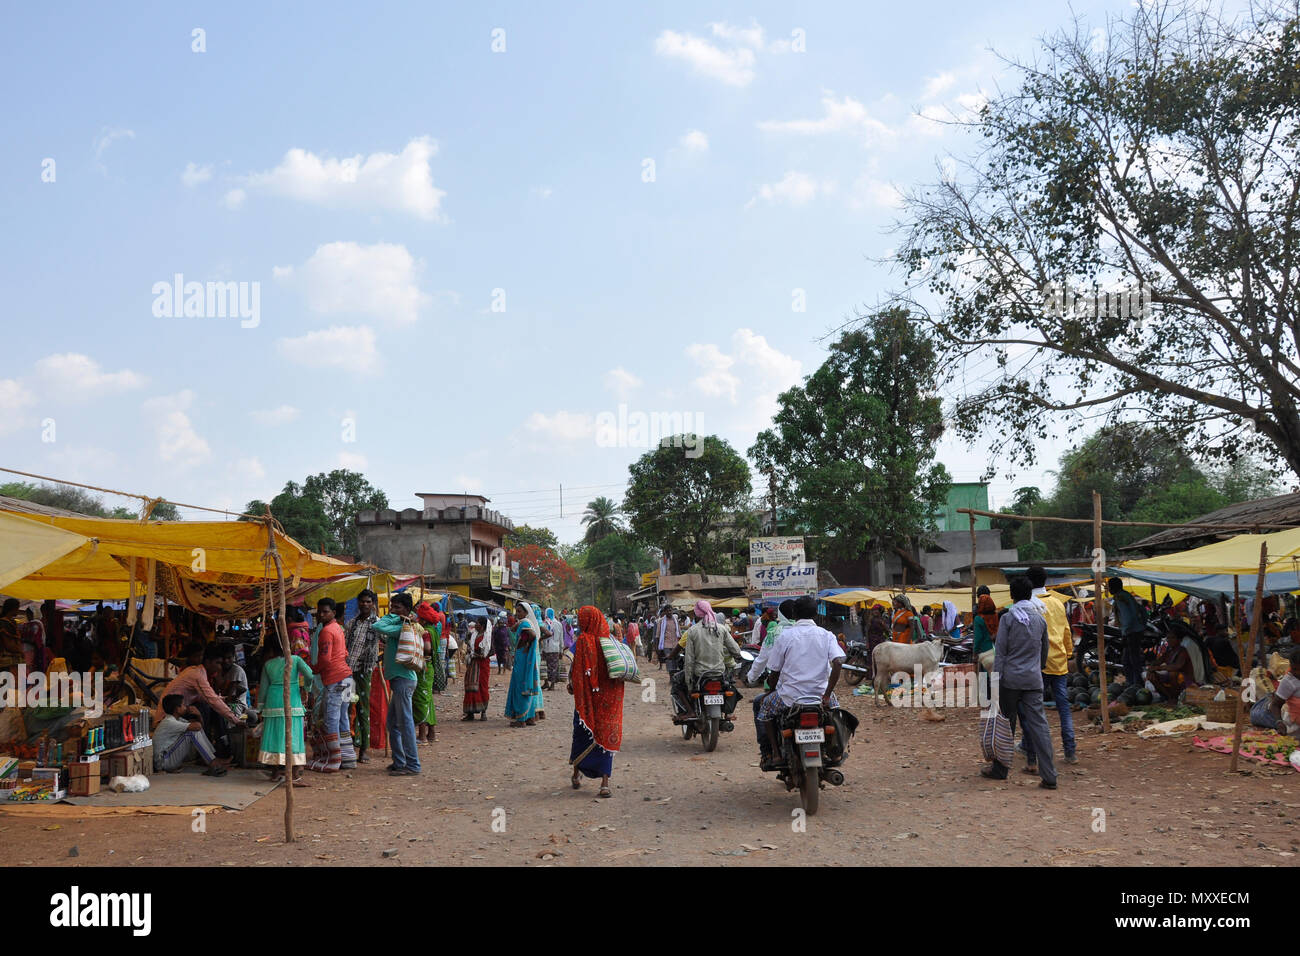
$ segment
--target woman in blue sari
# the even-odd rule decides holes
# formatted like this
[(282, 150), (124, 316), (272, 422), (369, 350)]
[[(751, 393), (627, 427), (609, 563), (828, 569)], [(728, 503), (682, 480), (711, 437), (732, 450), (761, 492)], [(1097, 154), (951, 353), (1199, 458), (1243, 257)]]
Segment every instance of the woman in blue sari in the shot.
[(514, 645), (514, 657), (508, 694), (505, 707), (505, 715), (511, 722), (510, 727), (534, 726), (544, 706), (542, 695), (539, 662), (539, 638), (541, 628), (532, 607), (525, 602), (519, 602), (516, 609), (517, 624), (513, 633)]

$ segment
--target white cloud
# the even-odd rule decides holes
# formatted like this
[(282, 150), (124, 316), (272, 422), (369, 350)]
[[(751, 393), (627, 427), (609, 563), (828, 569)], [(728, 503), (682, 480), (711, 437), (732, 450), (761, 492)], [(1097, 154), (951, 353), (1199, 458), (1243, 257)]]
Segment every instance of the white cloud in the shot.
[(189, 390), (183, 390), (173, 395), (160, 396), (146, 400), (141, 406), (152, 424), (158, 456), (162, 462), (175, 465), (181, 468), (190, 468), (210, 460), (211, 450), (206, 440), (197, 433), (187, 413), (194, 400), (194, 393)]
[(35, 396), (18, 381), (11, 379), (0, 379), (0, 435), (16, 430), (24, 424), (18, 417), (21, 410), (35, 402)]
[(377, 367), (378, 355), (374, 330), (368, 326), (343, 327), (335, 326), (326, 329), (311, 331), (302, 336), (281, 338), (276, 343), (281, 353), (312, 367), (341, 367), (367, 372)]
[(11, 379), (0, 379), (0, 413), (11, 414), (35, 401), (35, 396), (18, 381)]
[(762, 50), (764, 43), (764, 33), (763, 28), (751, 19), (751, 25), (747, 27), (737, 27), (724, 22), (711, 23), (710, 27), (714, 36), (727, 40), (732, 43), (750, 47), (757, 50)]
[(294, 271), (293, 265), (287, 266), (272, 266), (272, 277), (279, 279), (285, 279), (291, 277)]
[(686, 132), (680, 139), (680, 145), (689, 152), (702, 153), (709, 151), (709, 141), (707, 135), (699, 130), (693, 129)]
[(190, 161), (186, 166), (180, 177), (183, 184), (187, 187), (192, 188), (200, 184), (210, 181), (212, 177), (212, 167), (208, 165), (200, 166)]
[(251, 413), (252, 418), (259, 424), (266, 426), (282, 425), (291, 423), (299, 418), (301, 412), (295, 407), (287, 404), (283, 404), (273, 409), (263, 410), (256, 410)]
[(244, 189), (239, 188), (235, 188), (226, 192), (221, 202), (229, 209), (234, 210), (241, 208), (245, 201), (247, 195)]
[(834, 192), (834, 183), (829, 181), (819, 182), (808, 175), (797, 171), (787, 171), (783, 178), (775, 183), (760, 185), (756, 196), (747, 203), (746, 208), (751, 207), (760, 199), (773, 204), (781, 203), (797, 207), (805, 205), (817, 197), (819, 193), (824, 195)]
[(682, 60), (690, 65), (696, 72), (735, 87), (745, 87), (754, 79), (756, 58), (753, 50), (746, 47), (725, 50), (703, 38), (687, 33), (681, 33), (671, 30), (664, 30), (655, 41), (655, 54), (666, 58)]
[(301, 290), (310, 308), (322, 315), (343, 314), (370, 316), (399, 324), (410, 324), (417, 321), (422, 310), (431, 303), (432, 297), (419, 289), (417, 278), (420, 265), (403, 245), (384, 243), (366, 246), (353, 242), (334, 242), (319, 246), (299, 270), (273, 269), (273, 274)]
[(371, 209), (376, 207), (406, 213), (426, 221), (443, 221), (441, 204), (446, 192), (434, 186), (431, 165), (438, 148), (434, 140), (426, 136), (412, 139), (399, 154), (379, 152), (342, 158), (323, 157), (301, 148), (291, 148), (276, 168), (242, 177), (248, 191), (261, 191), (323, 206)]
[(936, 99), (945, 93), (956, 81), (956, 75), (951, 72), (942, 72), (928, 80), (921, 96), (927, 101)]
[(643, 383), (641, 379), (620, 366), (607, 371), (602, 378), (606, 387), (624, 401), (632, 391), (640, 387)]
[(548, 200), (553, 194), (553, 189), (548, 186), (534, 186), (531, 191), (533, 195), (542, 200)]
[(94, 150), (95, 162), (100, 171), (106, 175), (108, 171), (103, 161), (104, 152), (118, 139), (133, 139), (135, 135), (133, 130), (127, 129), (106, 127), (95, 140), (93, 146)]
[(706, 371), (704, 374), (694, 380), (695, 387), (707, 397), (726, 397), (734, 404), (737, 399), (737, 391), (741, 383), (739, 377), (730, 371), (735, 362), (734, 358), (725, 354), (714, 344), (696, 344), (687, 347), (686, 356)]
[(233, 474), (242, 480), (261, 481), (266, 475), (265, 468), (257, 457), (244, 457), (234, 461), (232, 467)]
[(37, 361), (35, 367), (38, 378), (55, 386), (59, 396), (65, 398), (84, 398), (97, 394), (125, 391), (141, 387), (145, 382), (144, 377), (133, 371), (126, 369), (115, 372), (105, 372), (98, 363), (86, 355), (77, 353), (62, 353), (48, 356)]
[(574, 413), (561, 410), (551, 415), (535, 411), (525, 423), (525, 427), (532, 432), (556, 441), (576, 441), (593, 435), (595, 430), (594, 418), (588, 413)]
[(874, 208), (895, 209), (901, 207), (903, 200), (901, 192), (891, 184), (875, 178), (869, 174), (865, 174), (856, 180), (848, 202), (855, 208)]
[(802, 119), (783, 121), (759, 121), (758, 126), (762, 131), (800, 135), (819, 135), (846, 132), (861, 134), (868, 145), (891, 138), (895, 133), (888, 125), (872, 116), (862, 103), (847, 95), (838, 100), (832, 91), (824, 91), (822, 99), (823, 115), (816, 119)]
[(368, 466), (368, 459), (362, 454), (344, 451), (340, 451), (336, 460), (338, 467), (343, 469), (361, 472), (366, 471)]
[(724, 352), (715, 344), (696, 343), (687, 347), (685, 355), (705, 372), (692, 383), (703, 394), (710, 397), (726, 397), (733, 405), (739, 401), (742, 381), (733, 369), (744, 369), (747, 382), (761, 382), (765, 391), (754, 397), (765, 408), (774, 407), (776, 395), (801, 381), (803, 363), (769, 345), (765, 337), (746, 327), (733, 332), (730, 353)]
[(458, 490), (469, 493), (480, 493), (484, 487), (484, 482), (482, 478), (463, 474), (457, 474), (453, 479), (453, 484)]

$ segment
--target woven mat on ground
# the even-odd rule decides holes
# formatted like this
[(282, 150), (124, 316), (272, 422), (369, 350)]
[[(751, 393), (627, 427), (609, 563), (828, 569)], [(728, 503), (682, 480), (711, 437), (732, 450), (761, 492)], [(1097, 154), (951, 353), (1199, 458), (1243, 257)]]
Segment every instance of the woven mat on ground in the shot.
[(263, 772), (249, 769), (231, 769), (224, 777), (206, 777), (196, 766), (176, 774), (159, 773), (151, 776), (149, 790), (138, 793), (115, 793), (105, 790), (89, 797), (68, 797), (61, 803), (71, 812), (50, 814), (61, 804), (20, 804), (0, 803), (0, 812), (17, 812), (35, 815), (84, 816), (140, 812), (145, 813), (189, 813), (193, 808), (243, 810), (279, 786), (268, 780)]

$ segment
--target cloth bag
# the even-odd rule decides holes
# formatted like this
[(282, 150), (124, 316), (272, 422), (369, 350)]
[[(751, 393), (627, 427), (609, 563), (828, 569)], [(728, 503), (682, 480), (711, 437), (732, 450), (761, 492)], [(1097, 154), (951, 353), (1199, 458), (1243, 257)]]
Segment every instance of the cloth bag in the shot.
[(424, 649), (424, 640), (422, 635), (416, 631), (415, 626), (412, 622), (404, 620), (401, 632), (399, 636), (395, 658), (397, 663), (413, 669), (418, 672), (422, 672), (425, 666)]
[(605, 659), (608, 673), (612, 679), (633, 683), (640, 683), (640, 677), (634, 650), (625, 644), (608, 637), (601, 637), (600, 642), (601, 651)]
[(1014, 766), (1014, 742), (1012, 729), (1008, 718), (1002, 714), (998, 703), (995, 699), (990, 705), (987, 715), (982, 714), (979, 721), (979, 738), (982, 754), (986, 760), (995, 761), (1007, 767)]

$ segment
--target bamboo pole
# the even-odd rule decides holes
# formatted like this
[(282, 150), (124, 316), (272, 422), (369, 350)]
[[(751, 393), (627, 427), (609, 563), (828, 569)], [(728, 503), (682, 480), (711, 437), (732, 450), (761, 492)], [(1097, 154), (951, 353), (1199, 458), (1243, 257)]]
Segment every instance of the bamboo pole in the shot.
[(282, 704), (285, 730), (284, 737), (285, 843), (295, 843), (294, 829), (293, 766), (293, 719), (291, 701), (290, 682), (296, 671), (287, 632), (285, 586), (282, 561), (275, 542), (271, 514), (268, 506), (264, 519), (268, 538), (268, 551), (275, 565), (278, 585), (278, 614), (276, 620), (276, 629), (280, 640), (284, 663), (282, 675)]
[[(1268, 561), (1267, 541), (1261, 544), (1260, 560), (1248, 647), (1248, 656), (1245, 672), (1247, 680), (1253, 668), (1253, 660), (1257, 641), (1262, 624), (1262, 614), (1264, 587)], [(1244, 694), (1238, 694), (1233, 747), (1229, 772), (1237, 772), (1245, 712)]]
[(976, 521), (976, 516), (972, 513), (969, 518), (971, 549), (971, 567), (972, 627), (978, 604), (977, 595), (978, 584), (976, 573), (977, 550)]
[(1233, 642), (1236, 646), (1240, 658), (1244, 663), (1246, 668), (1245, 673), (1249, 674), (1249, 669), (1253, 666), (1251, 662), (1246, 662), (1244, 655), (1245, 648), (1242, 638), (1240, 623), (1240, 605), (1239, 576), (1234, 574), (1234, 599), (1228, 621), (1232, 630)]
[(1100, 701), (1102, 713), (1102, 732), (1108, 734), (1110, 727), (1105, 647), (1105, 616), (1102, 612), (1103, 575), (1105, 562), (1096, 563), (1096, 557), (1102, 553), (1102, 514), (1100, 494), (1094, 490), (1092, 494), (1094, 515), (1093, 519), (1095, 556), (1094, 561), (1094, 615), (1096, 620), (1099, 667)]

